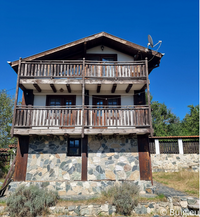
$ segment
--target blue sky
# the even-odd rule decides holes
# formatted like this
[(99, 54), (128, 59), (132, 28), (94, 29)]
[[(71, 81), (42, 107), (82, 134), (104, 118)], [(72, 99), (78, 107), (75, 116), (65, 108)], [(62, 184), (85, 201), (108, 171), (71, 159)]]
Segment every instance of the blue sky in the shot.
[(153, 70), (150, 76), (150, 90), (154, 101), (164, 102), (171, 111), (182, 119), (189, 110), (187, 106), (192, 104), (195, 105), (199, 104), (199, 16), (199, 2), (196, 0), (177, 0), (159, 1), (155, 0), (151, 1), (147, 0), (140, 1), (126, 0), (121, 1), (115, 0), (103, 0), (99, 1), (85, 0), (73, 1), (61, 0), (55, 1), (51, 0), (33, 1), (10, 0), (10, 1), (0, 1), (0, 72), (1, 76), (0, 83), (0, 89), (7, 89), (11, 95), (15, 95), (16, 78), (16, 74), (7, 63), (7, 61), (13, 61), (22, 58), (59, 46), (84, 37), (103, 31), (114, 35), (145, 47), (147, 46), (147, 34), (151, 35), (155, 44), (160, 40), (164, 41), (159, 51), (166, 54), (161, 61), (160, 67)]

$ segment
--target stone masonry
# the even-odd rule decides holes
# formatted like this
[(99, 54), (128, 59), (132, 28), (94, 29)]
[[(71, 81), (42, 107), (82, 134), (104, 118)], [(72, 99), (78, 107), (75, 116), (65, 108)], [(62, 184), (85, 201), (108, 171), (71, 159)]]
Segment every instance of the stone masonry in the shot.
[(112, 136), (104, 136), (100, 138), (96, 136), (89, 136), (88, 139), (88, 180), (103, 180), (107, 179), (112, 180), (140, 180), (139, 167), (139, 163), (138, 148), (137, 139), (131, 139), (125, 136), (118, 136), (115, 138)]
[[(116, 137), (110, 136), (104, 136), (100, 138), (96, 136), (88, 136), (88, 172), (87, 170), (88, 180), (140, 180), (139, 168), (138, 149), (137, 139), (130, 138), (125, 136), (120, 136)], [(28, 160), (26, 178), (27, 181), (48, 181), (81, 180), (81, 166), (82, 161), (81, 156), (75, 157), (71, 156), (67, 156), (68, 139), (62, 136), (55, 136), (52, 138), (45, 136), (39, 136), (36, 138), (31, 138), (29, 144)]]
[(59, 180), (57, 181), (68, 180), (81, 180), (81, 156), (75, 157), (67, 156), (67, 139), (62, 136), (55, 136), (51, 139), (46, 136), (39, 136), (36, 138), (30, 139), (29, 146), (28, 158), (26, 178), (27, 181), (52, 181)]
[(199, 170), (199, 154), (151, 154), (152, 170), (152, 172), (177, 172), (183, 169), (190, 170), (196, 172), (200, 171)]

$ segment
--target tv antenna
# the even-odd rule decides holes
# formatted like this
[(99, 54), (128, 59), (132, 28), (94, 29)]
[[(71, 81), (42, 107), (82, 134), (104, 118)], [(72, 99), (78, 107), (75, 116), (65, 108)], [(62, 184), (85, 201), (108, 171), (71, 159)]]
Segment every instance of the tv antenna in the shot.
[(147, 49), (150, 45), (151, 48), (153, 48), (159, 44), (160, 44), (157, 50), (159, 49), (162, 43), (162, 41), (161, 40), (157, 41), (159, 42), (154, 45), (153, 42), (153, 40), (151, 36), (152, 35), (148, 35), (148, 40)]

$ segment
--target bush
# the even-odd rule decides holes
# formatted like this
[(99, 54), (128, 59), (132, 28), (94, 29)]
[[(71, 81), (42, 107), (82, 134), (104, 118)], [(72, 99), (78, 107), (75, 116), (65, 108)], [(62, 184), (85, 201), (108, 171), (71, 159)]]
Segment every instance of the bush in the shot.
[(102, 194), (104, 196), (109, 199), (110, 198), (112, 198), (112, 202), (116, 207), (117, 214), (118, 213), (124, 215), (130, 215), (133, 209), (138, 203), (138, 197), (139, 187), (133, 183), (125, 182), (120, 185), (113, 186), (107, 189), (107, 191), (103, 191)]
[(46, 188), (42, 189), (37, 186), (32, 185), (28, 187), (26, 187), (23, 185), (19, 186), (14, 193), (8, 197), (7, 202), (7, 211), (9, 212), (11, 217), (19, 217), (23, 216), (30, 217), (34, 217), (48, 212), (48, 207), (53, 206), (54, 206), (59, 198), (57, 192), (52, 191), (48, 191)]

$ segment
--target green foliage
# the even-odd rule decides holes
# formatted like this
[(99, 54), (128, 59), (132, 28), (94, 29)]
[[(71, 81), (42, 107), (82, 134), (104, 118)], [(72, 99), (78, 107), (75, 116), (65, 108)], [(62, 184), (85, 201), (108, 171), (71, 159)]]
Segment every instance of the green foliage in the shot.
[(0, 90), (0, 148), (3, 147), (8, 147), (9, 144), (17, 143), (15, 138), (11, 138), (10, 132), (11, 128), (13, 113), (14, 100), (10, 95), (9, 96), (5, 90)]
[(138, 197), (139, 187), (136, 185), (132, 183), (125, 182), (120, 185), (113, 186), (107, 189), (107, 191), (103, 191), (102, 194), (108, 198), (113, 198), (112, 204), (116, 206), (116, 209), (117, 213), (124, 215), (130, 215), (133, 209), (138, 203)]
[(191, 105), (189, 105), (190, 110), (189, 114), (186, 114), (184, 119), (183, 120), (181, 124), (183, 135), (188, 136), (195, 135), (199, 135), (199, 105), (195, 106)]
[(34, 217), (38, 215), (41, 215), (48, 212), (48, 207), (53, 206), (55, 206), (56, 203), (59, 198), (57, 192), (49, 191), (45, 188), (41, 189), (37, 186), (32, 185), (28, 187), (26, 187), (22, 185), (11, 195), (8, 197), (7, 202), (7, 210), (10, 214), (11, 217), (20, 217), (18, 216)]
[(179, 136), (181, 133), (181, 123), (178, 117), (176, 117), (176, 115), (172, 113), (170, 109), (168, 109), (166, 105), (163, 103), (159, 103), (158, 101), (154, 101), (151, 103), (152, 113), (152, 123), (154, 131), (154, 136)]

